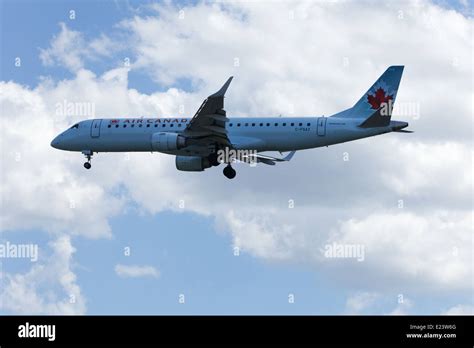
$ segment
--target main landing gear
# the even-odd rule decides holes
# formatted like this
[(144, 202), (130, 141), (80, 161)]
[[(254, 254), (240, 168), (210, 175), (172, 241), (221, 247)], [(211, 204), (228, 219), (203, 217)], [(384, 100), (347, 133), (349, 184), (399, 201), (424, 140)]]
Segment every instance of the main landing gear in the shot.
[(223, 173), (228, 179), (233, 179), (236, 175), (236, 171), (232, 168), (230, 164), (229, 164), (224, 168)]
[(209, 162), (212, 166), (216, 166), (220, 165), (220, 162), (218, 160), (218, 155), (215, 151), (214, 153), (211, 153), (208, 157)]
[(82, 152), (85, 156), (87, 158), (87, 162), (84, 163), (84, 168), (89, 169), (91, 168), (91, 160), (93, 153), (93, 152), (89, 150), (84, 150), (86, 151), (82, 151)]
[[(236, 172), (232, 167), (230, 163), (229, 162), (225, 168), (224, 167), (223, 173), (228, 179), (232, 179), (235, 178), (236, 174)], [(217, 152), (212, 152), (208, 157), (209, 162), (211, 166), (217, 166), (221, 164), (222, 163), (218, 161), (218, 156)]]

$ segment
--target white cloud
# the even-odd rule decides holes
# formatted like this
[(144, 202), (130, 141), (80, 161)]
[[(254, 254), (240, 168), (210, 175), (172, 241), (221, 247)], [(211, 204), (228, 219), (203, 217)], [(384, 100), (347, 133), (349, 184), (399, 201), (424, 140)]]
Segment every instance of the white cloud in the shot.
[(359, 267), (365, 268), (368, 275), (372, 273), (378, 277), (380, 285), (388, 288), (397, 285), (389, 279), (403, 280), (406, 287), (417, 283), (417, 288), (429, 290), (433, 285), (439, 289), (460, 290), (470, 289), (472, 285), (472, 213), (463, 213), (459, 214), (443, 212), (439, 212), (428, 216), (417, 215), (407, 212), (397, 214), (389, 213), (378, 213), (372, 214), (361, 220), (353, 219), (343, 222), (340, 229), (329, 240), (343, 244), (362, 243), (365, 247), (365, 259)]
[[(437, 194), (440, 199), (447, 196), (454, 197), (458, 202), (466, 204), (468, 196), (465, 191), (472, 183), (472, 167), (468, 165), (472, 160), (474, 153), (468, 145), (453, 141), (446, 142), (432, 142), (428, 143), (416, 142), (408, 142), (397, 144), (398, 148), (396, 152), (398, 160), (395, 164), (391, 158), (386, 158), (385, 170), (382, 174), (387, 186), (393, 186), (394, 191), (402, 196), (418, 196), (431, 189), (437, 186)], [(405, 161), (409, 162), (402, 166), (400, 165), (399, 161)]]
[(474, 315), (474, 305), (461, 304), (450, 308), (441, 314), (444, 315)]
[(94, 39), (89, 42), (88, 47), (90, 51), (89, 55), (95, 55), (104, 57), (108, 57), (110, 56), (121, 47), (121, 45), (102, 33), (99, 37)]
[(256, 256), (268, 259), (276, 259), (274, 260), (290, 259), (292, 249), (287, 247), (287, 243), (295, 243), (295, 240), (298, 236), (292, 233), (292, 226), (284, 225), (276, 227), (269, 219), (268, 214), (246, 214), (246, 216), (238, 218), (232, 209), (226, 216), (226, 220), (228, 227), (233, 232), (234, 246), (251, 253)]
[[(361, 291), (349, 295), (346, 300), (345, 310), (345, 314), (353, 315), (362, 314), (400, 315), (406, 315), (410, 314), (414, 307), (413, 301), (405, 296), (399, 294), (396, 296), (392, 294), (385, 295), (375, 292)], [(395, 302), (397, 306), (392, 307)], [(394, 308), (387, 310), (383, 308)]]
[[(2, 149), (2, 172), (0, 192), (2, 199), (1, 226), (3, 230), (28, 229), (39, 228), (46, 231), (57, 233), (78, 234), (94, 238), (111, 236), (110, 227), (107, 220), (121, 209), (123, 202), (121, 198), (106, 193), (106, 186), (93, 182), (79, 171), (79, 166), (71, 166), (70, 154), (58, 152), (50, 146), (50, 142), (59, 130), (67, 125), (67, 119), (62, 119), (55, 123), (53, 108), (56, 100), (45, 97), (40, 91), (43, 87), (32, 90), (11, 82), (0, 82), (0, 101), (2, 108), (0, 123), (2, 130), (0, 145)], [(72, 156), (81, 162), (81, 154)], [(74, 100), (74, 96), (70, 95), (70, 100)]]
[(120, 42), (114, 43), (110, 38), (103, 34), (93, 40), (87, 41), (82, 33), (68, 28), (66, 24), (62, 22), (59, 23), (61, 31), (58, 35), (54, 36), (50, 43), (50, 47), (44, 49), (40, 49), (40, 58), (43, 64), (47, 66), (60, 65), (65, 67), (71, 71), (76, 72), (83, 68), (85, 59), (94, 60), (100, 57), (108, 57), (120, 47)]
[(348, 297), (346, 304), (346, 314), (360, 314), (369, 308), (373, 306), (380, 297), (377, 293), (363, 292), (359, 292)]
[(115, 266), (115, 271), (118, 276), (125, 278), (151, 277), (156, 278), (160, 277), (160, 272), (152, 266), (125, 265), (119, 264)]
[(14, 274), (2, 273), (2, 287), (0, 290), (0, 307), (2, 310), (9, 311), (16, 314), (26, 314), (30, 315), (41, 314), (84, 314), (86, 310), (86, 305), (84, 297), (77, 282), (76, 276), (71, 267), (73, 255), (75, 251), (72, 245), (69, 237), (62, 236), (50, 243), (53, 253), (35, 265), (25, 274)]
[(393, 315), (407, 315), (411, 314), (410, 311), (412, 310), (413, 306), (413, 302), (409, 299), (404, 297), (403, 302), (399, 302), (397, 306), (393, 311), (388, 314)]
[(60, 23), (61, 31), (59, 35), (55, 36), (51, 42), (51, 47), (45, 50), (41, 49), (40, 52), (40, 57), (44, 65), (53, 65), (56, 63), (63, 65), (73, 71), (78, 70), (83, 67), (82, 54), (83, 56), (84, 39), (81, 33), (79, 32), (68, 29), (64, 23)]

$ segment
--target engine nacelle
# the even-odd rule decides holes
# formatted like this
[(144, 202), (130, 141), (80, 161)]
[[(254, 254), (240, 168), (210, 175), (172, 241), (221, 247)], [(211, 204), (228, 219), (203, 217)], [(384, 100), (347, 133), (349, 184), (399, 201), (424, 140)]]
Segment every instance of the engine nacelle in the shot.
[(206, 157), (192, 156), (176, 156), (176, 167), (178, 170), (185, 171), (202, 171), (207, 168), (211, 167), (211, 165), (209, 161)]
[(159, 151), (171, 151), (180, 149), (186, 146), (186, 138), (176, 133), (166, 132), (159, 132), (153, 134), (151, 139), (152, 145), (152, 150)]

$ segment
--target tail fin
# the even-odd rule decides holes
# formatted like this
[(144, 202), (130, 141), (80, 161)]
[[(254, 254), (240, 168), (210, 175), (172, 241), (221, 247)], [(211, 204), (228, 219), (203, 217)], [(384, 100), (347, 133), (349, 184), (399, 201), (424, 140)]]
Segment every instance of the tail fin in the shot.
[(343, 111), (331, 116), (343, 118), (352, 118), (361, 120), (360, 127), (374, 127), (387, 125), (389, 124), (393, 107), (396, 97), (404, 66), (390, 66), (369, 89), (352, 108)]

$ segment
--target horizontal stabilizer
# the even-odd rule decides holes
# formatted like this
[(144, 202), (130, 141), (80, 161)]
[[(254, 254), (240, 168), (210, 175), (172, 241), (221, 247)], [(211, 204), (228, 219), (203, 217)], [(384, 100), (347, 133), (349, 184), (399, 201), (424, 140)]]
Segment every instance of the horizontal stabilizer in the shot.
[(253, 162), (262, 163), (269, 165), (275, 165), (277, 161), (278, 162), (283, 162), (290, 161), (294, 155), (296, 151), (290, 151), (288, 155), (282, 158), (279, 158), (265, 155), (261, 154), (252, 155), (248, 156), (243, 156), (249, 160), (246, 162)]

